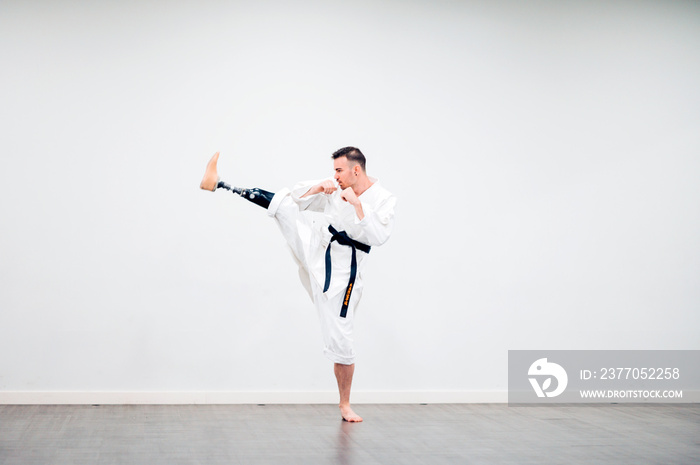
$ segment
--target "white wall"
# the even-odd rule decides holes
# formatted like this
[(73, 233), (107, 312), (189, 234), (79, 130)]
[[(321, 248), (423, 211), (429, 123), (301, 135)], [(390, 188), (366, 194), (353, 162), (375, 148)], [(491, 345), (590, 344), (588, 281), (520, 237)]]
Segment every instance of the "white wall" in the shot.
[(332, 2), (292, 2), (3, 2), (0, 12), (0, 391), (228, 391), (333, 392), (331, 365), (322, 355), (316, 319), (276, 225), (257, 207), (223, 192), (209, 193), (197, 189), (207, 159), (221, 150), (220, 174), (233, 184), (274, 189), (331, 174), (330, 153), (344, 145), (358, 145), (368, 157), (368, 170), (400, 198), (394, 237), (371, 254), (356, 330), (358, 358), (355, 391), (505, 391), (508, 349), (700, 349), (700, 186), (700, 9), (696, 2), (514, 2)]

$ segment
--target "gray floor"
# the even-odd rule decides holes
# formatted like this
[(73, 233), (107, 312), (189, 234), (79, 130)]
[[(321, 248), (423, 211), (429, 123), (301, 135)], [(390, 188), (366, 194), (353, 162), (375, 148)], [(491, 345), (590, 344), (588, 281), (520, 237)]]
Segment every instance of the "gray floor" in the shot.
[(700, 405), (624, 406), (509, 407), (502, 404), (436, 405), (358, 405), (356, 409), (367, 420), (360, 424), (349, 424), (340, 420), (336, 407), (331, 405), (111, 406), (0, 406), (0, 465), (20, 464), (204, 464), (363, 464), (534, 464), (547, 463), (570, 464), (700, 464)]

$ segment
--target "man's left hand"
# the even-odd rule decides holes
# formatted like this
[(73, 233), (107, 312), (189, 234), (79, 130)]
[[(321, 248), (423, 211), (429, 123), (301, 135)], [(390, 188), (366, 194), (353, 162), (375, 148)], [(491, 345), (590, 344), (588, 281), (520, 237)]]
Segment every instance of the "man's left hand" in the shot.
[(359, 205), (360, 201), (359, 199), (352, 188), (348, 187), (341, 192), (341, 198), (352, 205), (355, 206)]
[(352, 188), (345, 188), (341, 193), (341, 199), (342, 199), (352, 205), (355, 209), (357, 215), (360, 220), (364, 219), (364, 214), (361, 202)]

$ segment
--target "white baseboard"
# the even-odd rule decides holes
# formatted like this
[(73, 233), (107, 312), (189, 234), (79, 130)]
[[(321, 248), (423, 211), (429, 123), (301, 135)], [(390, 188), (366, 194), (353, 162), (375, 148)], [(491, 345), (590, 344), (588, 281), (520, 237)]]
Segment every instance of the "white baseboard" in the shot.
[[(147, 391), (120, 392), (76, 391), (0, 391), (0, 405), (63, 405), (98, 404), (102, 405), (117, 404), (131, 405), (136, 404), (166, 405), (181, 404), (334, 404), (338, 402), (338, 395), (337, 391), (267, 392), (249, 392), (223, 391), (217, 392), (191, 391), (179, 392), (169, 391), (165, 392)], [(418, 404), (422, 403), (433, 404), (456, 403), (508, 403), (508, 391), (358, 391), (352, 393), (352, 402), (358, 404)], [(700, 403), (700, 391), (684, 391), (683, 403)], [(641, 403), (654, 403), (649, 401)]]
[[(76, 404), (194, 404), (334, 404), (338, 402), (338, 395), (337, 391), (303, 392), (235, 392), (231, 391), (213, 392), (194, 391), (190, 392), (156, 392), (148, 391), (126, 392), (32, 391), (0, 391), (0, 405), (43, 405)], [(358, 391), (352, 393), (352, 401), (357, 404), (438, 403), (507, 403), (507, 391)]]

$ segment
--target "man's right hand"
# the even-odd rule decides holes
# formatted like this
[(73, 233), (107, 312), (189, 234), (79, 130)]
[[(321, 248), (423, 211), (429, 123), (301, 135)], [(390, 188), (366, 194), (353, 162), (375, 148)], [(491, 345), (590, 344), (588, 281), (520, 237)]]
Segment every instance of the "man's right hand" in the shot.
[(309, 189), (301, 198), (311, 195), (322, 193), (327, 194), (331, 194), (337, 190), (337, 187), (333, 181), (329, 180), (325, 180)]

